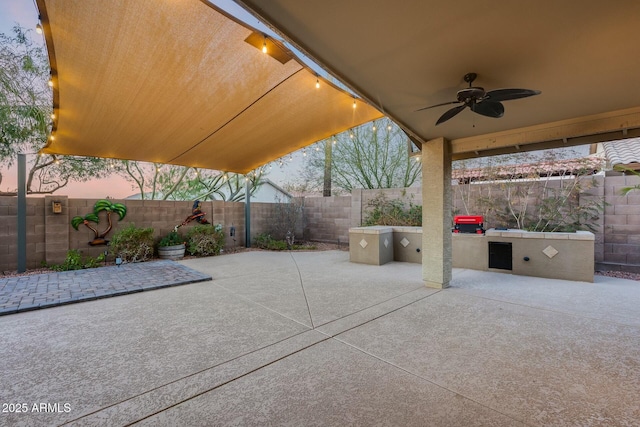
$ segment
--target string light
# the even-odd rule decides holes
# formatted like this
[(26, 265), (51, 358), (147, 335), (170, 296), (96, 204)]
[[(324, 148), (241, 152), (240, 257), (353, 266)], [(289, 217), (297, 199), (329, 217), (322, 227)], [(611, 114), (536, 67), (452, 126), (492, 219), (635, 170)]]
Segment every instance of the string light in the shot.
[(320, 84), (318, 75), (316, 75), (317, 79), (316, 77), (316, 86), (315, 84), (316, 89), (319, 89), (320, 88)]
[(349, 135), (352, 140), (354, 137), (354, 136), (353, 132), (350, 132), (350, 135)]
[(267, 52), (267, 47), (266, 40), (266, 36), (264, 36), (264, 39), (262, 49), (262, 51), (265, 55)]
[(336, 140), (335, 135), (332, 139), (333, 146), (334, 144), (335, 146), (337, 142), (337, 138)]
[(356, 107), (356, 100), (354, 96), (353, 107), (354, 110)]
[(376, 129), (375, 121), (373, 124), (372, 130), (375, 132), (377, 128)]

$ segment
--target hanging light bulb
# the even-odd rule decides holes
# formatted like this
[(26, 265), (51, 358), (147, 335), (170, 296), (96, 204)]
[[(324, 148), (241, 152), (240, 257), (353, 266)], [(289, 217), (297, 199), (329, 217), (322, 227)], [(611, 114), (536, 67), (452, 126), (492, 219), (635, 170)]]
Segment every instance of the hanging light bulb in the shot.
[(332, 139), (333, 146), (334, 144), (335, 146), (337, 142), (337, 138), (336, 140), (335, 135)]
[(271, 162), (269, 165), (269, 170), (272, 170), (272, 166), (273, 166)]
[(53, 80), (54, 79), (50, 78), (47, 83), (49, 87), (53, 87), (54, 85)]
[(303, 151), (303, 157), (306, 157), (307, 153), (306, 152), (306, 148), (304, 148)]
[(292, 154), (290, 154), (289, 159), (289, 161), (293, 161), (293, 157)]
[(420, 162), (421, 159), (420, 156), (416, 156), (416, 158), (415, 156), (416, 162)]
[(354, 110), (356, 107), (356, 100), (354, 96), (353, 107)]
[(316, 89), (319, 89), (320, 88), (320, 84), (318, 75), (316, 75), (316, 86), (315, 84)]
[(320, 149), (319, 145), (316, 145), (315, 150), (316, 151), (320, 151)]
[(51, 113), (50, 117), (51, 117), (52, 120), (55, 120), (56, 116), (55, 113)]
[(262, 48), (262, 52), (266, 54), (267, 52), (266, 36), (265, 35)]
[(352, 140), (354, 137), (354, 136), (353, 132), (350, 132), (350, 135), (349, 135)]
[(49, 138), (52, 142), (53, 141), (55, 140), (55, 136), (52, 134), (50, 134)]
[(59, 164), (59, 159), (54, 155), (53, 154), (53, 159), (55, 164)]
[(390, 132), (391, 128), (391, 125), (388, 125), (387, 127), (387, 131), (388, 129)]
[(37, 34), (41, 34), (43, 33), (43, 29), (39, 21), (38, 24), (37, 24), (35, 29)]
[(375, 121), (372, 128), (372, 130), (375, 132), (377, 128), (376, 129)]

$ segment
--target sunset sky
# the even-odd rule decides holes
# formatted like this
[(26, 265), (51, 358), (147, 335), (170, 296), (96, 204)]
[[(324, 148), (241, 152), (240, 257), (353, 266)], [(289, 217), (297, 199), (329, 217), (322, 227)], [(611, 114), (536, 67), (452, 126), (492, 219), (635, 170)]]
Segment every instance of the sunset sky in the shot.
[[(72, 182), (63, 189), (55, 193), (78, 198), (97, 198), (112, 197), (118, 199), (137, 193), (139, 191), (123, 178), (114, 176), (110, 178), (101, 180), (94, 180), (82, 183)], [(17, 23), (24, 27), (34, 28), (38, 21), (38, 14), (33, 0), (0, 0), (0, 33), (11, 34), (11, 28)], [(297, 175), (299, 169), (302, 162), (302, 157), (300, 153), (294, 153), (294, 162), (281, 168), (274, 166), (272, 170), (268, 175), (269, 179), (280, 185), (291, 179), (292, 175)], [(10, 169), (0, 168), (2, 175), (2, 180), (0, 184), (0, 191), (14, 191), (17, 187), (17, 171), (15, 167)], [(238, 6), (234, 4), (234, 11), (238, 10)], [(33, 32), (32, 36), (37, 38), (37, 34)]]

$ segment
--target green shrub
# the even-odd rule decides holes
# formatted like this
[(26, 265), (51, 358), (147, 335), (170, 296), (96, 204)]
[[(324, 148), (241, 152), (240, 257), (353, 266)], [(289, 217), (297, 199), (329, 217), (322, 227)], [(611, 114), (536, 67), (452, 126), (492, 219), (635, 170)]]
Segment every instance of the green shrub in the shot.
[(154, 241), (153, 236), (153, 228), (138, 228), (131, 224), (129, 226), (115, 233), (110, 243), (111, 252), (115, 255), (120, 257), (123, 262), (139, 262), (146, 261), (152, 258), (153, 254)]
[(158, 246), (161, 247), (180, 245), (185, 243), (185, 239), (176, 231), (171, 231), (170, 233), (165, 236), (159, 241)]
[(313, 250), (318, 248), (314, 245), (302, 244), (298, 244), (290, 245), (284, 240), (277, 240), (273, 238), (270, 234), (266, 233), (262, 233), (255, 236), (253, 240), (253, 245), (261, 249), (281, 251), (284, 250)]
[(274, 241), (273, 237), (270, 234), (266, 233), (260, 233), (254, 237), (253, 242), (254, 246), (255, 246), (262, 249), (269, 249), (269, 245)]
[(56, 271), (65, 271), (76, 270), (100, 267), (105, 258), (104, 253), (95, 258), (89, 256), (85, 257), (83, 255), (79, 250), (73, 249), (67, 252), (65, 261), (61, 264), (51, 266), (50, 268)]
[(214, 225), (197, 225), (190, 229), (187, 234), (187, 249), (190, 254), (196, 256), (204, 256), (219, 255), (224, 245), (224, 237), (221, 224)]
[(282, 240), (277, 240), (273, 238), (270, 234), (266, 233), (261, 233), (254, 237), (253, 243), (257, 247), (261, 249), (272, 250), (287, 250), (288, 248), (286, 241)]

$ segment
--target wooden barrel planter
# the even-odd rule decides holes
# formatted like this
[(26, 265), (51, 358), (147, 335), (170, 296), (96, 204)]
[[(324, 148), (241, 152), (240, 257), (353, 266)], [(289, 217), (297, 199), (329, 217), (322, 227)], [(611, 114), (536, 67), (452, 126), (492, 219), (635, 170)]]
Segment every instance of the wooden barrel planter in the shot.
[(174, 260), (183, 259), (185, 252), (185, 245), (183, 244), (178, 245), (166, 246), (158, 247), (158, 255), (160, 259), (167, 259)]

